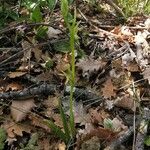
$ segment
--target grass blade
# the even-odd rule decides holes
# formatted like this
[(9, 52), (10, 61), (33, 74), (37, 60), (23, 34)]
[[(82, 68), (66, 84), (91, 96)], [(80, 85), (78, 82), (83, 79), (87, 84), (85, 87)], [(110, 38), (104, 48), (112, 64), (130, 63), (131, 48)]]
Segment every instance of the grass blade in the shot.
[(67, 119), (61, 104), (60, 99), (59, 101), (59, 105), (60, 113), (63, 124), (64, 130), (67, 137), (68, 139), (72, 138), (70, 136), (70, 130), (68, 126)]
[(55, 135), (61, 139), (66, 143), (68, 143), (69, 140), (65, 133), (56, 125), (51, 121), (49, 120), (45, 120), (44, 123), (45, 124), (50, 128)]

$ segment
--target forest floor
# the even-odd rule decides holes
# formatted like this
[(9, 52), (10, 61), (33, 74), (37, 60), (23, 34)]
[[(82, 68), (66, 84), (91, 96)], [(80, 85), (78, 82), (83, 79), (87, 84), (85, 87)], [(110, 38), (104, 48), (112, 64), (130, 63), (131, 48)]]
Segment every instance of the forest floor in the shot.
[[(129, 18), (125, 21), (115, 15), (116, 11), (112, 9), (109, 5), (105, 4), (103, 9), (86, 3), (82, 1), (78, 1), (76, 7), (78, 27), (78, 31), (75, 44), (76, 51), (75, 66), (75, 76), (74, 103), (73, 107), (74, 111), (76, 134), (75, 139), (68, 144), (64, 142), (56, 135), (52, 131), (42, 120), (51, 120), (63, 131), (63, 126), (62, 117), (59, 110), (59, 101), (60, 99), (65, 113), (69, 119), (69, 69), (71, 65), (71, 55), (69, 41), (69, 32), (65, 26), (61, 11), (57, 5), (52, 14), (45, 8), (43, 11), (44, 21), (39, 23), (28, 22), (24, 21), (17, 21), (7, 18), (7, 22), (0, 31), (0, 126), (0, 149), (13, 150), (19, 149), (24, 150), (63, 150), (67, 149), (96, 150), (122, 150), (127, 149), (146, 150), (150, 149), (150, 128), (149, 124), (150, 116), (150, 47), (150, 19), (147, 15), (141, 14), (136, 15)], [(18, 11), (22, 16), (26, 16), (29, 12), (23, 7)], [(70, 7), (71, 11), (73, 11), (73, 7)]]

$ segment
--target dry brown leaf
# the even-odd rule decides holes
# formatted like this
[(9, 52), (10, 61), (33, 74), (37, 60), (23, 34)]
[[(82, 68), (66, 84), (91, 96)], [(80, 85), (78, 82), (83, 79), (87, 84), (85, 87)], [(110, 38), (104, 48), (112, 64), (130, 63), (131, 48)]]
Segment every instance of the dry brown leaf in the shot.
[(134, 101), (133, 97), (132, 97), (128, 94), (123, 95), (122, 97), (118, 97), (114, 102), (114, 106), (115, 104), (116, 106), (131, 110), (135, 111), (134, 110)]
[(13, 100), (12, 103), (10, 107), (12, 118), (17, 122), (22, 121), (26, 117), (28, 112), (34, 107), (35, 107), (34, 101), (33, 99), (29, 99), (27, 100)]
[(42, 138), (44, 139), (39, 139), (38, 141), (38, 145), (41, 150), (50, 150), (50, 140), (46, 138)]
[(48, 82), (52, 81), (53, 77), (53, 73), (50, 69), (50, 71), (46, 71), (40, 74), (41, 75), (37, 75), (37, 77), (36, 77), (38, 81), (45, 81), (43, 82), (50, 81)]
[(80, 60), (76, 65), (79, 69), (83, 71), (83, 78), (88, 72), (89, 75), (94, 72), (98, 71), (98, 70), (103, 68), (106, 64), (106, 62), (104, 62), (101, 58), (95, 59), (94, 59), (91, 57), (86, 57), (88, 58), (80, 59)]
[(45, 103), (43, 103), (47, 108), (52, 107), (54, 109), (58, 108), (59, 104), (59, 99), (56, 95), (55, 97), (53, 96), (48, 96), (48, 99), (43, 102)]
[(50, 132), (51, 131), (49, 127), (48, 126), (44, 124), (43, 119), (42, 117), (38, 116), (33, 116), (31, 113), (28, 117), (31, 121), (32, 125), (35, 125), (33, 126), (39, 127), (46, 130), (48, 132)]
[(114, 92), (115, 88), (112, 83), (111, 79), (110, 78), (108, 79), (107, 80), (103, 85), (104, 85), (104, 88), (102, 88), (102, 91), (104, 98), (110, 98), (111, 100), (111, 97), (115, 97), (116, 95), (115, 90)]
[(58, 72), (64, 72), (70, 68), (70, 66), (69, 62), (66, 58), (62, 57), (57, 63), (57, 64), (56, 68)]
[(118, 70), (118, 71), (122, 71), (123, 70), (122, 66), (122, 62), (121, 58), (117, 59), (116, 59), (112, 61), (112, 67)]
[(99, 138), (99, 140), (111, 141), (115, 139), (117, 137), (118, 133), (119, 132), (113, 132), (112, 130), (99, 127), (99, 128), (94, 129), (90, 131), (90, 132), (85, 135), (82, 136), (80, 140), (79, 138), (77, 141), (77, 148), (80, 149), (82, 143), (84, 143), (84, 142), (89, 140), (90, 139), (95, 136)]
[(17, 124), (11, 120), (4, 122), (4, 124), (2, 125), (6, 131), (9, 138), (15, 138), (16, 135), (23, 136), (23, 133), (22, 132), (24, 131), (28, 133), (30, 133), (32, 128), (26, 124)]
[(8, 76), (9, 78), (13, 78), (20, 77), (26, 74), (26, 72), (23, 72), (17, 71), (15, 72), (9, 72)]
[(48, 99), (43, 102), (45, 103), (43, 103), (46, 108), (46, 111), (45, 109), (44, 114), (48, 117), (53, 117), (54, 113), (55, 113), (54, 110), (55, 108), (56, 110), (59, 106), (59, 104), (58, 100), (59, 100), (57, 96), (53, 97), (55, 96), (51, 97), (53, 96), (48, 96)]
[(144, 78), (144, 79), (148, 79), (148, 83), (150, 84), (150, 66), (146, 68), (142, 74), (143, 74)]
[(21, 84), (19, 84), (14, 82), (9, 84), (8, 84), (6, 88), (6, 91), (11, 91), (9, 90), (14, 91), (21, 90), (22, 88)]
[(113, 127), (113, 131), (117, 132), (121, 132), (122, 130), (126, 130), (127, 128), (128, 127), (124, 125), (122, 120), (118, 119), (119, 118), (114, 118), (112, 121)]
[(90, 108), (89, 111), (89, 113), (91, 117), (92, 123), (96, 124), (103, 125), (103, 121), (104, 119), (109, 117), (109, 114), (107, 113), (103, 110), (99, 110), (96, 108), (97, 109)]
[(58, 35), (62, 33), (59, 29), (55, 29), (52, 27), (48, 27), (48, 31), (47, 32), (48, 38), (58, 38)]
[(100, 148), (101, 147), (99, 138), (95, 137), (90, 138), (92, 139), (87, 140), (87, 141), (82, 143), (81, 148), (80, 150), (99, 150)]
[(38, 63), (41, 59), (42, 54), (42, 50), (37, 47), (35, 47), (32, 49), (32, 53), (33, 52), (35, 57)]
[(139, 72), (140, 70), (140, 69), (137, 63), (133, 62), (131, 62), (125, 67), (128, 71), (133, 72)]
[(103, 123), (103, 119), (101, 115), (98, 111), (99, 110), (91, 108), (90, 110), (89, 108), (89, 115), (90, 113), (92, 123), (97, 124), (102, 124)]
[(61, 117), (61, 115), (60, 114), (56, 114), (56, 112), (53, 116), (53, 118), (55, 122), (54, 123), (61, 128), (63, 128), (63, 123)]
[(31, 62), (29, 63), (25, 63), (23, 62), (19, 68), (17, 70), (21, 72), (27, 72), (32, 69), (33, 69), (33, 68), (35, 64), (36, 63)]
[(110, 141), (114, 139), (115, 139), (115, 138), (118, 133), (117, 132), (113, 132), (112, 130), (99, 127), (99, 128), (94, 129), (91, 131), (90, 132), (88, 135), (94, 137), (92, 136), (96, 136), (101, 140), (106, 140)]
[(24, 55), (23, 59), (22, 59), (24, 63), (28, 61), (29, 59), (30, 61), (31, 56), (31, 52), (33, 52), (36, 60), (37, 60), (38, 63), (41, 59), (42, 53), (41, 48), (40, 50), (37, 46), (33, 46), (37, 44), (37, 40), (36, 42), (35, 39), (33, 44), (32, 40), (33, 41), (31, 37), (28, 37), (28, 40), (32, 41), (31, 42), (26, 41), (22, 41), (22, 46), (23, 50), (27, 50), (24, 52)]
[[(86, 111), (85, 107), (84, 107), (82, 102), (75, 102), (75, 104), (73, 105), (75, 105), (73, 109), (74, 109), (75, 123), (80, 123), (80, 125), (84, 125), (88, 122), (90, 122), (90, 118), (89, 114), (86, 113)], [(68, 115), (70, 114), (69, 112)]]

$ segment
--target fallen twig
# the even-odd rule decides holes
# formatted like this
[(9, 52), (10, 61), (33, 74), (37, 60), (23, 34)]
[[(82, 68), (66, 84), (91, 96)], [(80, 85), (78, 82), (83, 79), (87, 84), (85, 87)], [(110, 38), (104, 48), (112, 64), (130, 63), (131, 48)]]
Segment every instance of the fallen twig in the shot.
[(41, 94), (45, 95), (56, 94), (54, 93), (58, 90), (56, 89), (59, 89), (59, 86), (51, 84), (43, 84), (36, 87), (32, 88), (27, 88), (21, 91), (12, 91), (8, 92), (0, 93), (0, 99), (5, 100), (16, 100), (25, 99), (23, 100), (30, 98), (30, 97), (34, 97), (38, 95), (42, 95)]
[(120, 148), (122, 144), (128, 140), (133, 134), (134, 128), (132, 127), (130, 127), (124, 134), (114, 141), (107, 147), (103, 150), (116, 150)]
[[(86, 89), (80, 88), (76, 88), (75, 86), (74, 91), (74, 98), (77, 100), (83, 100), (81, 101), (85, 104), (83, 105), (88, 105), (92, 103), (95, 105), (96, 103), (96, 105), (102, 102), (103, 98), (102, 97), (97, 95), (91, 91)], [(70, 86), (67, 86), (65, 90), (64, 89), (64, 94), (67, 95), (71, 94), (70, 93)]]

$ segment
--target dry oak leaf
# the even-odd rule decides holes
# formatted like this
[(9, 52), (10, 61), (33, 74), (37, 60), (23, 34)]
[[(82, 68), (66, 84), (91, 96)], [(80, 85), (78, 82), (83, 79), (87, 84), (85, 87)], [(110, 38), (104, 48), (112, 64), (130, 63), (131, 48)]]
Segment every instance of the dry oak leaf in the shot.
[(80, 60), (76, 65), (79, 69), (83, 71), (83, 76), (87, 73), (91, 74), (92, 73), (95, 71), (99, 71), (98, 70), (103, 68), (106, 64), (106, 62), (104, 62), (101, 58), (95, 59), (94, 59), (91, 57), (86, 57), (88, 58), (80, 59)]
[(9, 138), (15, 138), (16, 135), (21, 136), (23, 136), (23, 133), (22, 132), (24, 131), (28, 133), (30, 133), (32, 128), (30, 128), (32, 127), (26, 124), (17, 124), (11, 120), (4, 122), (4, 124), (2, 125), (6, 131)]
[(102, 88), (102, 91), (104, 98), (110, 98), (111, 100), (111, 97), (115, 97), (116, 95), (115, 91), (113, 90), (117, 89), (113, 86), (112, 81), (110, 78), (108, 79), (107, 80), (103, 85), (104, 85), (104, 88)]
[(140, 69), (137, 63), (133, 62), (131, 62), (125, 67), (128, 71), (133, 72), (139, 72), (140, 70)]
[(37, 116), (35, 116), (31, 114), (27, 117), (31, 120), (32, 125), (36, 127), (39, 127), (47, 131), (48, 132), (52, 131), (51, 130), (48, 126), (44, 124), (44, 119), (42, 117), (35, 115)]
[(33, 107), (35, 107), (34, 101), (33, 99), (30, 99), (26, 100), (13, 100), (11, 105), (10, 107), (12, 118), (17, 122), (22, 121), (26, 117), (28, 112), (30, 112)]
[(134, 99), (131, 95), (127, 94), (123, 95), (122, 97), (118, 97), (114, 102), (114, 104), (115, 106), (124, 108), (129, 110), (133, 110), (134, 111), (135, 110), (134, 106), (135, 108), (134, 103)]
[(107, 113), (103, 110), (98, 110), (97, 108), (95, 109), (91, 108), (87, 111), (89, 111), (89, 114), (91, 118), (92, 123), (96, 124), (103, 125), (103, 121), (104, 119), (109, 117), (109, 114)]
[(25, 52), (24, 51), (24, 56), (22, 60), (24, 62), (26, 62), (31, 59), (31, 52), (33, 52), (36, 60), (37, 60), (38, 63), (41, 59), (42, 54), (42, 50), (40, 49), (36, 46), (34, 46), (38, 44), (38, 42), (34, 40), (34, 42), (33, 44), (33, 39), (30, 37), (28, 37), (28, 40), (31, 42), (26, 41), (22, 41), (22, 47)]
[(14, 82), (9, 84), (8, 84), (6, 88), (6, 91), (10, 91), (8, 90), (15, 91), (23, 89), (22, 88), (21, 84), (19, 84)]
[(23, 72), (17, 71), (15, 72), (9, 72), (8, 76), (9, 78), (13, 78), (20, 77), (26, 74), (26, 72)]
[(50, 69), (49, 71), (46, 71), (36, 76), (36, 77), (38, 81), (42, 81), (47, 82), (45, 81), (51, 82), (53, 78), (53, 73)]
[(58, 38), (58, 35), (62, 33), (59, 29), (54, 29), (53, 27), (49, 27), (47, 32), (48, 38)]

